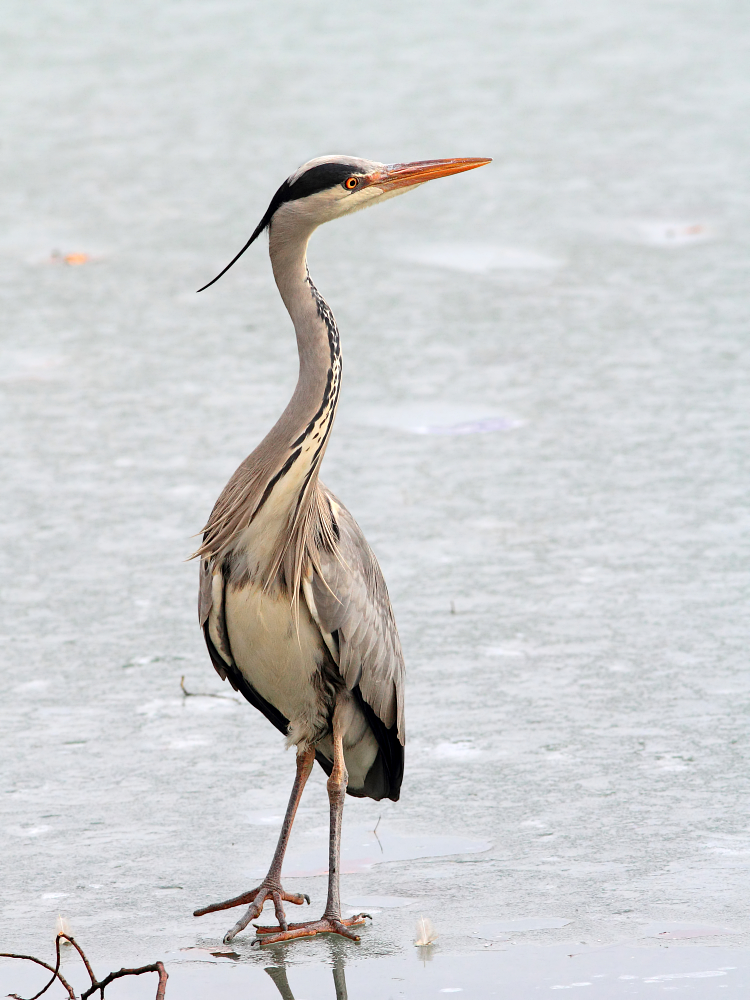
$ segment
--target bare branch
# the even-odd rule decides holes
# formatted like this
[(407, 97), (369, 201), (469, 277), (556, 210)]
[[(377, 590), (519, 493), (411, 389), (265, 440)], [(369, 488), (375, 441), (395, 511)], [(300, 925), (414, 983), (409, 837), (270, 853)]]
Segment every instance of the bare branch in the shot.
[[(127, 976), (135, 976), (156, 971), (159, 978), (155, 1000), (164, 1000), (168, 975), (161, 961), (142, 967), (131, 969), (124, 969), (108, 974), (102, 981), (97, 981), (88, 959), (80, 945), (71, 936), (60, 932), (56, 937), (56, 964), (54, 968), (44, 961), (33, 956), (13, 953), (0, 953), (0, 958), (4, 957), (30, 961), (52, 972), (52, 977), (45, 987), (29, 1000), (37, 1000), (58, 980), (68, 993), (69, 1000), (76, 1000), (75, 992), (59, 971), (61, 959), (60, 944), (63, 939), (74, 947), (84, 964), (91, 980), (91, 986), (81, 994), (81, 1000), (87, 1000), (98, 990), (103, 1000), (105, 987), (115, 980)], [(16, 994), (10, 994), (11, 1000), (24, 1000)]]
[(72, 937), (62, 932), (57, 935), (57, 941), (58, 957), (59, 955), (59, 944), (61, 939), (65, 939), (71, 945), (75, 948), (82, 960), (91, 979), (92, 985), (97, 981), (89, 962), (85, 954), (82, 949)]
[(133, 969), (124, 969), (108, 974), (102, 981), (94, 982), (90, 988), (81, 994), (81, 1000), (87, 1000), (96, 990), (101, 990), (103, 996), (104, 989), (114, 980), (127, 976), (136, 976), (151, 972), (157, 972), (160, 977), (155, 1000), (164, 1000), (166, 984), (168, 976), (162, 962), (157, 962), (149, 965)]
[[(33, 956), (11, 953), (0, 953), (0, 957), (5, 957), (26, 960), (39, 965), (44, 968), (53, 973), (53, 977), (41, 991), (34, 996), (31, 1000), (38, 1000), (50, 987), (57, 978), (68, 993), (70, 1000), (76, 1000), (74, 992), (72, 988), (67, 982), (59, 971), (60, 958), (59, 945), (57, 951), (57, 964), (54, 968), (47, 963)], [(12, 1000), (23, 1000), (15, 994), (11, 994)]]

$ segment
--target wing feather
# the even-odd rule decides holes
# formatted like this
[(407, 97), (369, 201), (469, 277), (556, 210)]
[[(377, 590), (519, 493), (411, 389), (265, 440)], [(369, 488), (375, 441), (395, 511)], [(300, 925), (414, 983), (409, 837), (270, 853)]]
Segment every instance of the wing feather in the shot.
[(338, 635), (338, 668), (350, 691), (358, 687), (361, 696), (388, 730), (395, 727), (398, 741), (403, 747), (405, 736), (404, 713), (404, 660), (386, 585), (376, 559), (352, 515), (321, 485), (330, 504), (338, 540), (337, 551), (318, 551), (318, 567), (313, 571), (310, 586), (314, 606), (311, 610), (323, 632)]

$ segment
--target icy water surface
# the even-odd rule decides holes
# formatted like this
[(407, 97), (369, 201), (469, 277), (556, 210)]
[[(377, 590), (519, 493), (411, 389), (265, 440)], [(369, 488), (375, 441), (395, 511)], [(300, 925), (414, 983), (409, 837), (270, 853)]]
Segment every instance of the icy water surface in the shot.
[[(499, 983), (507, 996), (650, 996), (676, 990), (692, 997), (747, 995), (750, 818), (748, 814), (748, 416), (750, 12), (728, 2), (448, 2), (366, 5), (133, 0), (130, 4), (7, 0), (0, 19), (2, 393), (2, 649), (0, 949), (50, 955), (56, 917), (64, 915), (100, 970), (167, 957), (171, 996), (335, 997), (334, 970), (343, 969), (350, 997), (489, 996)], [(342, 406), (322, 475), (362, 524), (388, 580), (407, 660), (407, 769), (400, 803), (349, 800), (344, 823), (356, 869), (342, 879), (344, 903), (373, 913), (359, 946), (314, 940), (260, 955), (242, 935), (232, 957), (213, 957), (235, 915), (190, 916), (194, 907), (244, 891), (269, 861), (295, 767), (278, 734), (212, 672), (195, 619), (196, 564), (185, 561), (222, 485), (284, 407), (296, 379), (295, 343), (261, 241), (212, 289), (195, 294), (245, 242), (281, 180), (305, 159), (333, 150), (393, 161), (457, 155), (494, 157), (492, 166), (438, 183), (320, 230), (311, 245), (310, 271), (338, 317), (345, 356)], [(318, 771), (306, 791), (290, 846), (288, 888), (311, 895), (313, 916), (324, 907), (325, 780)], [(438, 940), (421, 958), (413, 944), (418, 917), (431, 920)], [(149, 982), (112, 986), (112, 996), (152, 996)], [(264, 969), (288, 964), (289, 993)]]
[[(393, 1000), (439, 998), (455, 993), (455, 1000), (483, 1000), (490, 997), (584, 997), (588, 1000), (624, 1000), (676, 993), (720, 1000), (745, 1000), (750, 989), (750, 956), (747, 949), (728, 950), (699, 947), (675, 952), (653, 951), (621, 945), (598, 949), (582, 946), (515, 947), (478, 954), (440, 954), (421, 948), (418, 954), (390, 955), (361, 962), (337, 942), (319, 947), (328, 961), (290, 963), (282, 948), (269, 949), (254, 962), (243, 961), (241, 954), (193, 950), (166, 956), (169, 978), (166, 993), (187, 1000), (252, 998), (258, 1000), (303, 1000), (308, 996), (328, 1000)], [(121, 980), (108, 990), (122, 1000), (136, 1000), (152, 994), (144, 980)], [(13, 969), (13, 986), (31, 990), (44, 983), (42, 973)], [(85, 981), (66, 965), (64, 975), (72, 981)]]

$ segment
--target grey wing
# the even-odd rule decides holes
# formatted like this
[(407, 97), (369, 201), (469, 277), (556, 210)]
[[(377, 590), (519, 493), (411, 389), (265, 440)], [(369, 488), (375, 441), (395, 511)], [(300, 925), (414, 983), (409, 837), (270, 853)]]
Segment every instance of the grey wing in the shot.
[(312, 579), (305, 589), (310, 609), (320, 628), (349, 690), (356, 690), (387, 730), (396, 730), (398, 742), (403, 746), (405, 739), (404, 706), (404, 660), (387, 589), (379, 565), (356, 521), (341, 503), (321, 485), (325, 498), (330, 505), (338, 538), (338, 553), (323, 551), (319, 553), (320, 572), (313, 572)]

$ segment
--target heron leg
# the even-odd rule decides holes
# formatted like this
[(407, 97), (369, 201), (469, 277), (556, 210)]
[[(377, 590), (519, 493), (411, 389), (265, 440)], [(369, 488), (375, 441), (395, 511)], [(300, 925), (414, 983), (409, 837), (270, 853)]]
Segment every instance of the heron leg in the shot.
[(255, 926), (260, 944), (271, 944), (300, 938), (311, 937), (321, 933), (336, 933), (357, 942), (361, 939), (347, 928), (365, 923), (368, 914), (361, 913), (346, 919), (341, 917), (340, 891), (340, 855), (342, 819), (348, 778), (343, 751), (343, 735), (336, 709), (333, 718), (333, 732), (334, 764), (327, 785), (330, 807), (329, 856), (329, 874), (327, 903), (322, 919), (300, 923), (292, 923), (280, 931), (274, 927)]
[(260, 915), (266, 900), (272, 899), (279, 925), (284, 931), (288, 927), (282, 900), (300, 905), (304, 902), (310, 903), (309, 897), (305, 894), (288, 893), (283, 890), (280, 879), (284, 857), (296, 812), (306, 783), (313, 766), (315, 758), (314, 748), (309, 747), (304, 750), (298, 750), (296, 761), (296, 775), (276, 849), (268, 873), (262, 883), (257, 887), (236, 897), (198, 909), (194, 913), (194, 917), (244, 904), (250, 904), (243, 916), (223, 938), (226, 945), (254, 919)]

